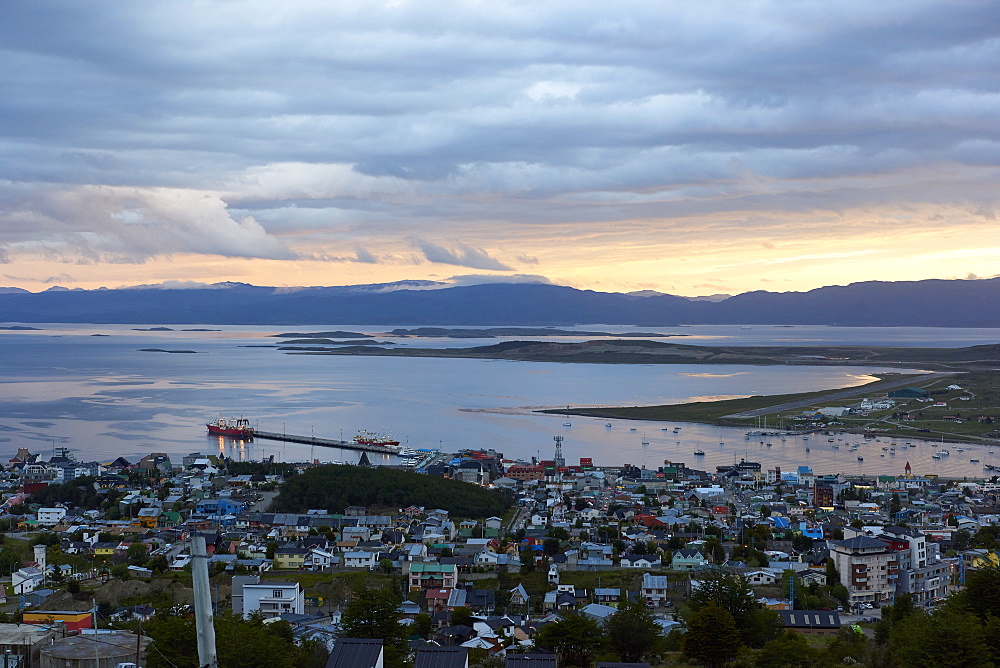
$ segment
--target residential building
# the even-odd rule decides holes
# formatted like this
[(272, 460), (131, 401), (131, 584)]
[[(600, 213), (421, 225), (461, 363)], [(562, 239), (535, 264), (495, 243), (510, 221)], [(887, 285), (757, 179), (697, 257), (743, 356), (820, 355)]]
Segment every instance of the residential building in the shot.
[(830, 555), (840, 575), (841, 582), (849, 590), (849, 603), (852, 607), (864, 603), (886, 602), (891, 601), (895, 593), (899, 572), (899, 560), (896, 551), (891, 549), (886, 542), (865, 536), (858, 536), (844, 541), (832, 541)]
[(648, 605), (661, 606), (667, 601), (668, 585), (667, 575), (653, 575), (649, 573), (644, 573), (640, 593), (643, 599)]
[(452, 564), (445, 564), (406, 562), (406, 566), (408, 573), (408, 585), (410, 591), (419, 591), (423, 589), (447, 589), (454, 588), (457, 583), (457, 567)]
[(681, 549), (674, 552), (671, 564), (671, 570), (690, 571), (706, 566), (709, 563), (706, 557), (700, 552), (694, 549)]
[(285, 614), (304, 614), (304, 593), (297, 582), (284, 582), (268, 581), (261, 584), (259, 576), (233, 576), (232, 610), (247, 617), (252, 612), (260, 611), (267, 618), (275, 617)]

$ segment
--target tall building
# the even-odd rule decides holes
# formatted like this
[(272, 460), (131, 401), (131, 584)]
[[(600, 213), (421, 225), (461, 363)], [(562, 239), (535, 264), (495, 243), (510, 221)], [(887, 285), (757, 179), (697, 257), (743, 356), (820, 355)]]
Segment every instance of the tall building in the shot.
[(895, 595), (899, 572), (899, 559), (896, 551), (891, 549), (887, 542), (865, 536), (859, 536), (848, 540), (832, 541), (830, 555), (839, 573), (841, 582), (849, 591), (849, 605), (853, 607), (863, 603), (873, 603), (890, 602)]

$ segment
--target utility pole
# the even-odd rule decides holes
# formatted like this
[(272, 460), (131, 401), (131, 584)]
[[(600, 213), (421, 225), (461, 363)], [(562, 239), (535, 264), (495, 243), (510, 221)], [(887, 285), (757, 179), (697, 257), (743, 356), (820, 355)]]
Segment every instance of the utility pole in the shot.
[(196, 628), (199, 663), (199, 668), (218, 668), (214, 620), (208, 571), (208, 556), (206, 546), (205, 537), (200, 535), (191, 535), (191, 561), (193, 581), (195, 606)]

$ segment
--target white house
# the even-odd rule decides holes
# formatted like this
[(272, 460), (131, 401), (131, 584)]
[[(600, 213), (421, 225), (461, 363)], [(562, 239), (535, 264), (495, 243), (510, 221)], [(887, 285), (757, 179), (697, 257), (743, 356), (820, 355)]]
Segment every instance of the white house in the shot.
[(643, 573), (641, 589), (641, 595), (648, 604), (657, 605), (663, 605), (667, 599), (668, 587), (667, 576), (663, 575), (652, 575), (649, 573)]
[(768, 570), (760, 569), (759, 570), (747, 571), (743, 576), (746, 581), (753, 586), (772, 585), (776, 583), (779, 578), (774, 572)]
[(44, 575), (40, 569), (32, 567), (26, 567), (12, 573), (12, 587), (14, 595), (20, 595), (29, 593), (35, 590), (43, 581)]
[(347, 568), (363, 568), (371, 570), (377, 566), (377, 554), (365, 551), (352, 551), (344, 553), (343, 558), (343, 566)]
[(247, 616), (254, 611), (260, 611), (267, 618), (277, 617), (283, 614), (304, 614), (304, 593), (297, 582), (286, 583), (270, 581), (266, 583), (250, 584), (242, 584), (242, 615)]
[(60, 523), (67, 515), (67, 511), (65, 508), (57, 507), (53, 507), (49, 508), (39, 508), (37, 512), (37, 520), (39, 524), (46, 526), (54, 526)]

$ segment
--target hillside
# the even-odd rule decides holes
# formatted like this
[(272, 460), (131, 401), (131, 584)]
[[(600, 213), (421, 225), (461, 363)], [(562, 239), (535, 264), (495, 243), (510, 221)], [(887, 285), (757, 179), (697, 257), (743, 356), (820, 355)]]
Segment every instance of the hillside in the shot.
[(977, 280), (935, 280), (900, 282), (870, 282), (824, 287), (805, 292), (749, 292), (717, 301), (705, 301), (670, 295), (607, 293), (546, 284), (497, 284), (414, 289), (408, 282), (391, 286), (357, 286), (282, 288), (232, 284), (193, 289), (50, 290), (38, 293), (0, 291), (0, 321), (15, 323), (72, 323), (329, 325), (342, 324), (393, 325), (563, 326), (597, 323), (642, 326), (670, 326), (680, 324), (777, 324), (802, 325), (986, 327), (1000, 327), (1000, 311), (987, 307), (1000, 301), (1000, 278)]
[(339, 513), (349, 506), (361, 506), (372, 508), (398, 509), (413, 505), (446, 510), (453, 515), (461, 517), (480, 517), (501, 516), (513, 503), (509, 496), (498, 490), (491, 490), (471, 484), (448, 479), (438, 478), (401, 470), (338, 465), (330, 465), (312, 468), (285, 481), (271, 506), (273, 512), (304, 512), (309, 509), (324, 509), (333, 513)]

